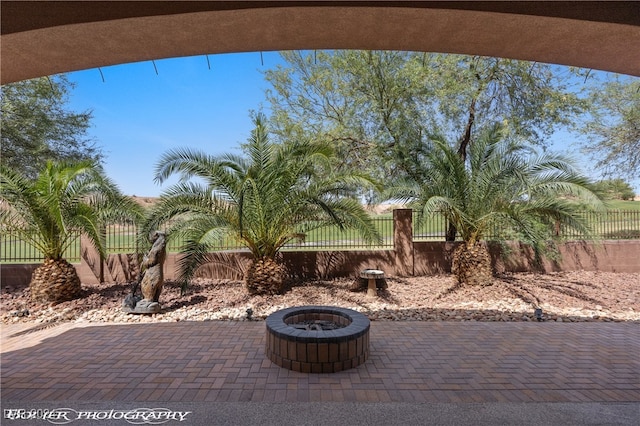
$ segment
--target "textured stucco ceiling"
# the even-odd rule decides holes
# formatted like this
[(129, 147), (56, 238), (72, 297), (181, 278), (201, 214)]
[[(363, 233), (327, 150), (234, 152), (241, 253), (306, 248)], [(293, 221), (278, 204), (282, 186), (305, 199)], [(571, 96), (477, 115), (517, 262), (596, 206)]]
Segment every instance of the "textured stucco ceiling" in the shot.
[(200, 1), (162, 2), (146, 1), (136, 2), (106, 1), (65, 2), (55, 1), (29, 2), (2, 0), (0, 4), (1, 12), (0, 40), (1, 82), (5, 83), (56, 73), (152, 59), (217, 53), (298, 49), (385, 49), (474, 54), (579, 66), (640, 76), (640, 2), (420, 2), (286, 1), (212, 2)]

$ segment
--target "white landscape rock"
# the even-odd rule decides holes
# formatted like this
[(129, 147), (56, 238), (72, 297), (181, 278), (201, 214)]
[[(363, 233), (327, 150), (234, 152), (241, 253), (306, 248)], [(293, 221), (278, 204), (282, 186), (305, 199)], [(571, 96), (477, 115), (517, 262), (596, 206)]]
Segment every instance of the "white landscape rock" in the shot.
[[(534, 309), (538, 307), (542, 309), (544, 321), (555, 322), (600, 321), (640, 321), (640, 274), (595, 273), (580, 271), (545, 275), (525, 274), (513, 274), (506, 280), (496, 279), (494, 285), (486, 287), (457, 286), (452, 276), (409, 277), (397, 280), (387, 275), (388, 289), (379, 291), (375, 299), (349, 290), (355, 278), (318, 282), (309, 282), (293, 287), (286, 295), (266, 296), (249, 296), (242, 282), (223, 280), (195, 280), (186, 295), (181, 295), (179, 286), (167, 283), (160, 298), (163, 309), (160, 313), (135, 315), (122, 312), (121, 303), (130, 290), (127, 284), (105, 284), (93, 288), (86, 286), (87, 297), (52, 306), (32, 304), (28, 296), (28, 290), (3, 289), (0, 298), (3, 324), (27, 322), (38, 324), (62, 322), (95, 323), (142, 323), (188, 321), (247, 321), (247, 309), (252, 308), (252, 320), (261, 320), (276, 311), (287, 307), (318, 304), (340, 306), (362, 312), (374, 321), (535, 321)], [(517, 290), (526, 297), (515, 298), (513, 290)]]

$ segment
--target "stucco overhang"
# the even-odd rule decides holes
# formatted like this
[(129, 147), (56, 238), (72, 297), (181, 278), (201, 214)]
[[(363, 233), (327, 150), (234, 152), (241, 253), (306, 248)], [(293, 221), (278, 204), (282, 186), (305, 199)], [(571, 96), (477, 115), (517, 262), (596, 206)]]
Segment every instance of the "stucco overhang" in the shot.
[(388, 49), (471, 54), (504, 57), (592, 68), (640, 76), (640, 2), (443, 2), (271, 1), (229, 2), (185, 1), (163, 2), (82, 1), (78, 2), (50, 1), (31, 2), (2, 0), (1, 5), (1, 82), (6, 83), (50, 74), (145, 60), (216, 53), (302, 49)]

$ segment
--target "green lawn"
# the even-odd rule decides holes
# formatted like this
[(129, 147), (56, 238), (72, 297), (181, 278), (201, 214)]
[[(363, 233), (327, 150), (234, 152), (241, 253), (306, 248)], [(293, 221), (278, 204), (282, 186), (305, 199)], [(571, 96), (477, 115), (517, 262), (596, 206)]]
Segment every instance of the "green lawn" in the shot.
[(607, 201), (608, 209), (612, 210), (616, 209), (617, 210), (627, 210), (640, 211), (640, 201), (631, 201), (613, 200)]
[[(325, 226), (308, 232), (303, 242), (292, 242), (286, 249), (296, 250), (315, 249), (320, 247), (326, 250), (344, 248), (369, 248), (354, 230), (341, 231), (336, 226)], [(110, 253), (125, 253), (132, 252), (136, 246), (135, 241), (136, 237), (134, 228), (129, 227), (116, 227), (108, 232), (107, 248)], [(383, 238), (383, 245), (375, 248), (393, 247), (393, 225), (391, 215), (374, 216), (374, 224)], [(242, 247), (240, 243), (231, 238), (224, 238), (212, 249), (217, 250), (228, 250)], [(171, 252), (177, 252), (183, 242), (170, 238), (167, 250)]]
[[(8, 233), (0, 235), (0, 262), (5, 263), (38, 263), (42, 261), (43, 257), (41, 252), (31, 245)], [(65, 251), (64, 258), (71, 263), (76, 263), (80, 262), (81, 255), (80, 250), (80, 235), (74, 238), (69, 247)]]
[(389, 248), (393, 246), (393, 220), (391, 216), (386, 214), (373, 217), (374, 225), (380, 234), (384, 243), (380, 246), (368, 246), (355, 230), (346, 230), (342, 231), (335, 226), (327, 226), (315, 229), (307, 233), (303, 242), (290, 244), (287, 248), (292, 250), (301, 249), (301, 250), (322, 248), (323, 250), (342, 249), (352, 249), (365, 248), (374, 249)]
[[(320, 228), (307, 233), (304, 242), (290, 244), (285, 250), (319, 250), (386, 249), (393, 247), (393, 223), (392, 212), (373, 216), (375, 225), (383, 238), (383, 245), (372, 247), (365, 244), (355, 231), (341, 231), (334, 226)], [(589, 214), (596, 232), (604, 239), (631, 239), (640, 238), (640, 201), (610, 201), (608, 214), (602, 215)], [(36, 262), (41, 259), (41, 254), (30, 246), (3, 233), (0, 237), (0, 262), (15, 263)], [(110, 226), (107, 238), (107, 251), (111, 253), (129, 253), (135, 251), (136, 243), (135, 229), (131, 226)], [(418, 215), (414, 214), (414, 227), (413, 232), (415, 241), (443, 241), (446, 227), (444, 219), (437, 215), (419, 222)], [(240, 248), (240, 244), (227, 237), (213, 250), (228, 250)], [(80, 258), (79, 240), (68, 249), (67, 259), (76, 263)], [(180, 241), (169, 240), (168, 252), (179, 252)], [(580, 239), (578, 235), (566, 237)]]

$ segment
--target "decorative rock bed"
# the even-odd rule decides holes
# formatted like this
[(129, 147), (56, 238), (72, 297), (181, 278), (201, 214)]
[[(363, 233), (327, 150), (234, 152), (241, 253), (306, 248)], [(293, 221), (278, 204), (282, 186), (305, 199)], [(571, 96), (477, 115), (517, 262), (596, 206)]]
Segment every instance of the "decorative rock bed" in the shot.
[(283, 309), (268, 316), (266, 320), (266, 346), (265, 351), (268, 358), (278, 366), (303, 373), (333, 373), (356, 367), (367, 360), (369, 353), (369, 339), (370, 321), (365, 315), (350, 309), (327, 306), (306, 306)]

